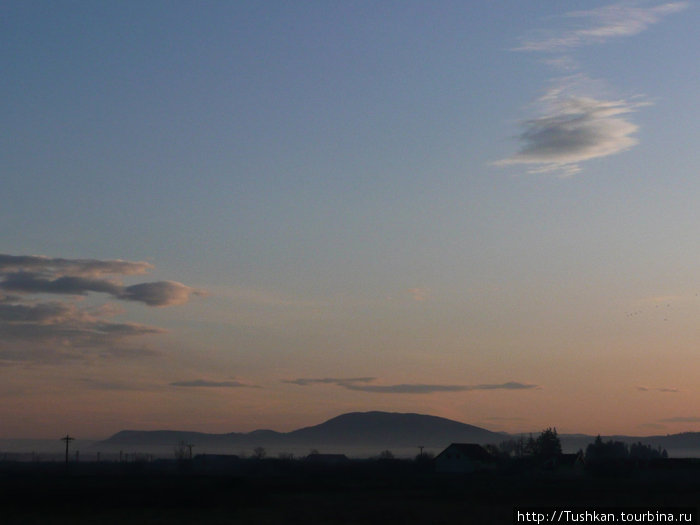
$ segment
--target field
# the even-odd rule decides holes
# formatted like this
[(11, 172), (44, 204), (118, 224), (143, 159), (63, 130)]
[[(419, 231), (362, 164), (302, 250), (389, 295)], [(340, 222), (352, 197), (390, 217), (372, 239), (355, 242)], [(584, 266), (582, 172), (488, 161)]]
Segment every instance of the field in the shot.
[(309, 468), (300, 462), (276, 460), (247, 460), (234, 473), (196, 470), (187, 464), (83, 464), (66, 467), (60, 464), (4, 464), (0, 476), (4, 523), (13, 524), (209, 524), (325, 524), (424, 523), (441, 524), (466, 523), (512, 523), (513, 508), (529, 506), (556, 506), (561, 508), (613, 506), (636, 507), (696, 507), (700, 499), (700, 472), (696, 470), (651, 470), (598, 474), (550, 471), (494, 472), (466, 475), (438, 475), (424, 465), (402, 460), (354, 462), (342, 466)]

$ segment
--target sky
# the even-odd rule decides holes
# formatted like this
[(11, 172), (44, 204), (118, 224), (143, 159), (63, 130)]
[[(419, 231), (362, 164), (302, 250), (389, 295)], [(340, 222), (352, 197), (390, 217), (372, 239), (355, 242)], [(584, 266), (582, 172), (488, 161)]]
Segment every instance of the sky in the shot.
[(561, 433), (650, 435), (700, 430), (700, 298), (699, 147), (700, 10), (696, 1), (491, 1), (111, 2), (14, 0), (0, 5), (0, 378), (0, 438), (104, 438), (123, 429), (170, 429), (220, 433), (269, 428), (282, 432), (318, 423), (345, 412), (379, 410), (437, 415), (503, 432), (534, 432), (553, 426)]

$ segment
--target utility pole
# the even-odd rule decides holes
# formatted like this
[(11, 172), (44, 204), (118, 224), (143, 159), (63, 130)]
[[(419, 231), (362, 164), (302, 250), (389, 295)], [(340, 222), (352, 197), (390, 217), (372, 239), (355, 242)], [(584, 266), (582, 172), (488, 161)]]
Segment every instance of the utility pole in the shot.
[(419, 457), (420, 455), (421, 459), (423, 456), (423, 452), (424, 446), (422, 445), (420, 446), (418, 446), (418, 447), (420, 451)]
[(192, 449), (194, 446), (194, 444), (190, 443), (189, 443), (185, 445), (188, 449), (189, 453), (189, 459), (192, 460)]
[(60, 440), (65, 441), (66, 445), (65, 452), (65, 461), (66, 465), (68, 464), (69, 460), (69, 443), (74, 440), (75, 440), (75, 438), (70, 436), (68, 433), (66, 436), (61, 438)]

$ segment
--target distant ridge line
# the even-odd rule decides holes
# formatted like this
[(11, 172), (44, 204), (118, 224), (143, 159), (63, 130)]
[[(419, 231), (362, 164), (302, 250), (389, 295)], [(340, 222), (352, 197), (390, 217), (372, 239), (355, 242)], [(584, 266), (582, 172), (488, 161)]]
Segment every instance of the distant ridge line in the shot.
[(389, 446), (412, 446), (421, 440), (436, 442), (441, 446), (445, 439), (450, 438), (483, 442), (497, 442), (504, 439), (507, 435), (464, 423), (437, 416), (409, 413), (372, 411), (368, 412), (353, 412), (339, 415), (319, 424), (300, 428), (289, 432), (278, 432), (270, 430), (256, 430), (246, 433), (235, 432), (219, 434), (188, 431), (168, 430), (123, 430), (96, 445), (138, 444), (151, 445), (165, 445), (183, 439), (197, 440), (220, 444), (241, 445), (252, 439), (257, 439), (263, 445), (303, 444), (318, 445), (345, 445), (362, 446), (367, 443), (373, 446), (381, 442)]
[[(262, 429), (244, 433), (231, 432), (219, 434), (190, 431), (168, 430), (122, 430), (105, 440), (94, 443), (92, 449), (150, 448), (170, 449), (181, 441), (195, 443), (199, 451), (212, 450), (229, 450), (238, 451), (260, 446), (272, 449), (285, 449), (308, 450), (313, 448), (325, 450), (365, 449), (369, 450), (408, 449), (424, 446), (429, 449), (441, 450), (452, 442), (495, 444), (531, 433), (512, 433), (496, 432), (480, 427), (437, 416), (414, 413), (370, 411), (344, 413), (316, 425), (308, 426), (287, 432)], [(605, 440), (622, 441), (629, 444), (639, 442), (649, 446), (666, 448), (672, 456), (674, 449), (679, 454), (691, 451), (693, 456), (700, 457), (700, 432), (685, 432), (676, 434), (652, 436), (601, 436)], [(596, 438), (585, 434), (559, 434), (564, 450), (573, 452), (584, 448)]]

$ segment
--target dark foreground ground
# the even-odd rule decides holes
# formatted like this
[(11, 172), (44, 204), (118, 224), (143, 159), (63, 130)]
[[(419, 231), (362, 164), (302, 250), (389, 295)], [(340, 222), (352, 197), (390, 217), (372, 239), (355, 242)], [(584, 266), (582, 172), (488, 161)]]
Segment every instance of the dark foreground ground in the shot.
[(671, 470), (647, 469), (619, 472), (532, 471), (496, 472), (467, 475), (438, 475), (428, 466), (408, 461), (369, 462), (311, 468), (300, 463), (265, 460), (229, 469), (203, 469), (184, 464), (81, 464), (68, 467), (58, 464), (0, 464), (0, 524), (95, 524), (99, 525), (122, 524), (393, 524), (504, 524), (513, 523), (513, 507), (536, 506), (555, 506), (559, 508), (615, 506), (622, 507), (693, 507), (696, 513), (700, 502), (700, 470)]

